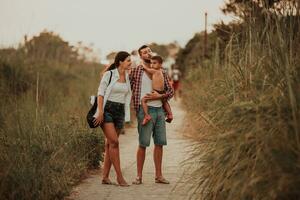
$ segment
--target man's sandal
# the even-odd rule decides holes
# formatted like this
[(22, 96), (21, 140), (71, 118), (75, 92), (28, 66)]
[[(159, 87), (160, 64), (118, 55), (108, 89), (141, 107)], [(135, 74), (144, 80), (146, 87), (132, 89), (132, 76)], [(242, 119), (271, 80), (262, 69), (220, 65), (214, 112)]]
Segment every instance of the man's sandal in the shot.
[(143, 184), (142, 183), (142, 178), (138, 177), (136, 177), (136, 179), (131, 183), (137, 185)]
[(155, 183), (168, 184), (170, 184), (170, 182), (163, 177), (161, 177), (157, 178), (159, 177), (155, 178)]

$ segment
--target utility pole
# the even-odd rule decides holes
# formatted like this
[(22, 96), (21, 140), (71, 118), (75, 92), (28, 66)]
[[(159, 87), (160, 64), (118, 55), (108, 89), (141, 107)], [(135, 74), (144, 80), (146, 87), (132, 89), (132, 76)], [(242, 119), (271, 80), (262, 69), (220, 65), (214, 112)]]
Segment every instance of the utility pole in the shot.
[(203, 56), (206, 57), (207, 55), (207, 12), (205, 12), (205, 25), (204, 40), (204, 47)]

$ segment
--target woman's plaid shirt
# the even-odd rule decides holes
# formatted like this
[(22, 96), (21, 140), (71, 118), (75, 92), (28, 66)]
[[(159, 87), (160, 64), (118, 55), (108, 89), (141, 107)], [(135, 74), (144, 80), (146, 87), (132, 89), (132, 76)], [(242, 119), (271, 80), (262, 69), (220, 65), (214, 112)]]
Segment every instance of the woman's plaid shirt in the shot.
[[(132, 69), (130, 74), (129, 76), (132, 92), (132, 99), (135, 111), (138, 112), (141, 98), (141, 90), (142, 78), (144, 71), (143, 67), (140, 65)], [(167, 97), (167, 101), (168, 100), (173, 97), (174, 93), (173, 89), (170, 84), (168, 75), (167, 74), (165, 70), (163, 70), (164, 82), (164, 86)]]

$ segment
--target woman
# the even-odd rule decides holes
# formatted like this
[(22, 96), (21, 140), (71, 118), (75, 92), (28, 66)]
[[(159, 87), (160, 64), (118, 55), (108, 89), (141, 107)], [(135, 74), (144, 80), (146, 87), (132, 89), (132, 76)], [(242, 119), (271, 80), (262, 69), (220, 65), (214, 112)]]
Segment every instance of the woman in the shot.
[(102, 184), (112, 184), (109, 178), (109, 174), (112, 163), (116, 172), (117, 177), (117, 181), (120, 186), (129, 186), (125, 180), (122, 174), (120, 165), (119, 146), (118, 136), (120, 131), (124, 125), (124, 121), (130, 121), (130, 109), (131, 91), (129, 79), (127, 71), (130, 68), (131, 64), (130, 54), (126, 52), (122, 51), (117, 53), (114, 62), (103, 75), (103, 76), (98, 89), (98, 106), (97, 111), (95, 115), (95, 125), (100, 124), (106, 138), (105, 151), (103, 171), (103, 175)]

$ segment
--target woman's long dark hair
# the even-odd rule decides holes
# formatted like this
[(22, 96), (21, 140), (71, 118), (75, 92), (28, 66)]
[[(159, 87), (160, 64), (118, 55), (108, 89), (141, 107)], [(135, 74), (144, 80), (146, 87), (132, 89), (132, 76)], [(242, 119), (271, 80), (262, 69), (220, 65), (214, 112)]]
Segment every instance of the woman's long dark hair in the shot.
[(121, 51), (117, 53), (114, 60), (114, 64), (113, 62), (108, 68), (107, 71), (112, 70), (118, 67), (119, 66), (121, 61), (123, 62), (129, 55), (130, 57), (130, 54), (129, 53), (124, 51)]

